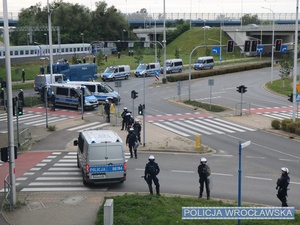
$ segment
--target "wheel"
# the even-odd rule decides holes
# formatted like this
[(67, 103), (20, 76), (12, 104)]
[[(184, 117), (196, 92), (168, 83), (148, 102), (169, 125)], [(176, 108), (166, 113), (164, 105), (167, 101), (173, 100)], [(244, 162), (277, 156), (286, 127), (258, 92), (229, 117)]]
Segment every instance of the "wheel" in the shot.
[(117, 79), (114, 77), (111, 79), (114, 81)]
[(126, 80), (128, 80), (128, 76), (126, 74), (125, 79)]
[(180, 69), (179, 72), (180, 74), (182, 71), (182, 69)]

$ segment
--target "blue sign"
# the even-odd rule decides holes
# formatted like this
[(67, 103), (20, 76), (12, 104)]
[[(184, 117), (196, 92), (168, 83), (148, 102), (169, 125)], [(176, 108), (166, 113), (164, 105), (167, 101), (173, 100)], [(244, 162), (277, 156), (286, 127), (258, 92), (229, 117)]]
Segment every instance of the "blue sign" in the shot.
[(295, 207), (182, 207), (182, 219), (192, 219), (190, 220), (201, 219), (247, 219), (251, 220), (258, 219), (267, 219), (286, 220), (295, 219)]
[(259, 53), (264, 52), (264, 46), (260, 45), (258, 47), (257, 45), (257, 49), (256, 52)]
[(289, 50), (288, 49), (287, 45), (282, 45), (281, 48), (281, 52), (283, 53), (285, 53)]
[(212, 49), (212, 54), (220, 54), (220, 46), (213, 46)]
[(300, 94), (296, 94), (296, 102), (300, 102)]
[(124, 165), (122, 164), (115, 164), (117, 165), (101, 166), (90, 166), (89, 171), (92, 174), (104, 173), (111, 172), (123, 172), (124, 170)]

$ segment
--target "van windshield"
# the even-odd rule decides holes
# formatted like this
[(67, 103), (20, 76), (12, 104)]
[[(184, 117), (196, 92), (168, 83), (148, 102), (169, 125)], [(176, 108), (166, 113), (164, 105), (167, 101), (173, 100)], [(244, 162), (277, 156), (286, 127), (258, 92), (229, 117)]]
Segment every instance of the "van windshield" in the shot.
[(166, 67), (170, 67), (174, 64), (172, 62), (166, 62)]
[(137, 69), (144, 70), (145, 70), (147, 66), (145, 65), (147, 64), (140, 64)]
[(85, 92), (84, 93), (85, 96), (91, 96), (92, 94), (89, 90), (88, 88), (84, 88)]
[(112, 92), (115, 90), (108, 85), (109, 84), (104, 83), (103, 84), (103, 85), (108, 92)]
[(115, 69), (114, 67), (107, 67), (105, 71), (103, 72), (106, 73), (113, 73)]

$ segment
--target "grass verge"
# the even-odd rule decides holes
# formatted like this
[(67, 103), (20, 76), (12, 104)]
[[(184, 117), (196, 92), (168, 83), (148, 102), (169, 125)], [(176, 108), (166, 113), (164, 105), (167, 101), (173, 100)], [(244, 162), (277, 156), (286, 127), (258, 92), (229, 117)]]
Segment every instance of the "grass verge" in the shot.
[[(222, 201), (199, 199), (188, 197), (171, 197), (151, 195), (140, 195), (132, 194), (134, 195), (124, 194), (126, 195), (110, 197), (114, 199), (114, 224), (123, 225), (165, 225), (184, 224), (197, 225), (201, 224), (206, 225), (233, 225), (237, 224), (237, 220), (182, 220), (181, 208), (184, 207), (228, 207), (226, 206), (236, 207), (237, 204)], [(296, 225), (300, 224), (300, 217), (297, 213), (294, 220), (243, 220), (242, 225), (281, 225), (285, 224), (292, 225)], [(103, 212), (104, 210), (103, 205), (99, 208), (95, 224), (98, 225), (103, 224)]]

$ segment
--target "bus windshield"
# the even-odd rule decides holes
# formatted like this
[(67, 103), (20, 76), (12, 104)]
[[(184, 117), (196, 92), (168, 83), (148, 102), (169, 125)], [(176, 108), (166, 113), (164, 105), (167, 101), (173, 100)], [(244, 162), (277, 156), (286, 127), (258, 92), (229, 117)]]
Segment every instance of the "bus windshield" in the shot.
[(84, 93), (85, 96), (91, 96), (92, 94), (89, 90), (88, 88), (84, 88), (85, 92)]
[(202, 59), (197, 59), (196, 63), (204, 63), (204, 60)]
[(107, 92), (113, 92), (114, 91), (108, 84), (104, 83), (103, 82), (103, 86), (109, 91)]
[(166, 67), (170, 67), (174, 64), (172, 62), (166, 62)]

